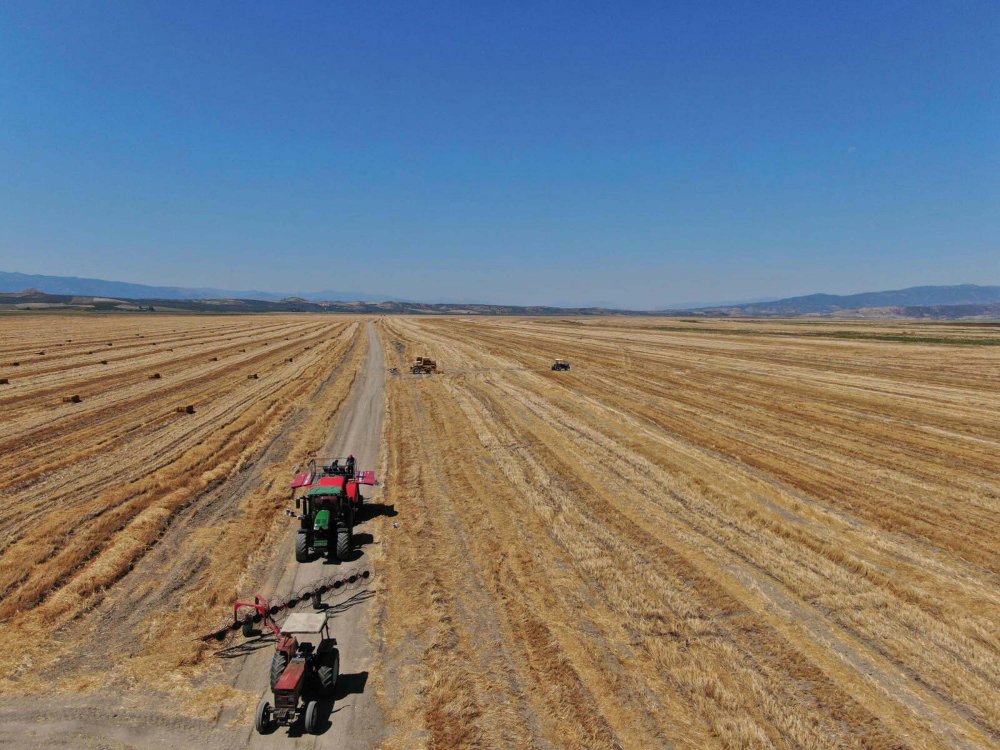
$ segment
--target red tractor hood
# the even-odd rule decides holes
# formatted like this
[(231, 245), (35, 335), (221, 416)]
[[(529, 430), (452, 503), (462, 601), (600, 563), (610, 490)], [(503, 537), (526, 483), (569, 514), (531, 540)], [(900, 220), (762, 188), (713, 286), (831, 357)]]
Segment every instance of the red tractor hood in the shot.
[(274, 686), (274, 691), (296, 691), (304, 678), (305, 668), (305, 662), (301, 660), (293, 660), (287, 666), (279, 679)]

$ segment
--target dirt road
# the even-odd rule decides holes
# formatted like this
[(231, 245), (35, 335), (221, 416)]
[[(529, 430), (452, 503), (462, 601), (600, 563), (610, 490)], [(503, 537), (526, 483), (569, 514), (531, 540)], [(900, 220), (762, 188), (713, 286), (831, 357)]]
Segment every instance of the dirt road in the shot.
[[(329, 610), (332, 634), (337, 638), (341, 656), (341, 674), (334, 700), (320, 702), (320, 735), (302, 735), (295, 729), (279, 728), (269, 735), (259, 736), (250, 725), (246, 729), (249, 748), (281, 747), (357, 749), (374, 747), (378, 741), (381, 719), (372, 691), (366, 689), (371, 661), (371, 646), (368, 640), (367, 616), (371, 591), (364, 587), (337, 601)], [(357, 379), (335, 429), (326, 446), (325, 456), (341, 456), (353, 453), (361, 468), (378, 468), (380, 459), (380, 441), (384, 403), (384, 360), (380, 342), (370, 322), (368, 328), (368, 359)], [(368, 568), (370, 550), (375, 540), (368, 529), (372, 519), (365, 515), (366, 521), (355, 528), (355, 539), (360, 555), (355, 561), (341, 565), (329, 565), (321, 559), (303, 565), (294, 561), (294, 524), (290, 527), (281, 558), (287, 562), (276, 570), (277, 583), (272, 589), (281, 595), (299, 590), (324, 577)], [(234, 684), (238, 689), (258, 692), (261, 699), (270, 699), (267, 676), (273, 649), (268, 638), (265, 646), (243, 658)], [(367, 501), (377, 500), (378, 489), (368, 492)], [(230, 717), (223, 713), (219, 725), (227, 723)]]

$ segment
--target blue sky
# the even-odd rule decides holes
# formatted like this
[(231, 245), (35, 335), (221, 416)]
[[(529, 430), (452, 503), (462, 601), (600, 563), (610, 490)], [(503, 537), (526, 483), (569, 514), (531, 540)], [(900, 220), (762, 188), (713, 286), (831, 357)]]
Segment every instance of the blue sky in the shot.
[(146, 283), (296, 291), (358, 289), (402, 297), (528, 303), (610, 303), (629, 307), (826, 292), (850, 292), (929, 283), (1000, 283), (1000, 2), (995, 2), (509, 2), (50, 2), (27, 0), (0, 4), (0, 270), (97, 277)]

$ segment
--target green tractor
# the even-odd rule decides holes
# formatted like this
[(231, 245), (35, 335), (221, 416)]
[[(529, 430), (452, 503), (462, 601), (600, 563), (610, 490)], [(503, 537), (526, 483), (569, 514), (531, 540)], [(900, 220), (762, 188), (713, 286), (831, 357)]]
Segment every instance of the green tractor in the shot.
[(296, 507), (301, 508), (299, 529), (296, 535), (295, 558), (297, 562), (308, 562), (318, 556), (325, 556), (328, 560), (347, 561), (353, 550), (352, 536), (356, 501), (349, 495), (357, 493), (357, 483), (345, 481), (346, 477), (331, 477), (323, 479), (319, 485), (311, 487), (296, 500)]

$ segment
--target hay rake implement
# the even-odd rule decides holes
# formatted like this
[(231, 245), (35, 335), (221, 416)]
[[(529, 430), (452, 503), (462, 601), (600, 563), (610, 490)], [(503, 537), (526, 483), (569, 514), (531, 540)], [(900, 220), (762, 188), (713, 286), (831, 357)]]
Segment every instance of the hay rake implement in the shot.
[(251, 637), (259, 626), (266, 627), (274, 632), (274, 628), (278, 627), (274, 619), (283, 613), (311, 600), (315, 601), (330, 592), (345, 590), (368, 581), (371, 575), (370, 571), (365, 570), (345, 577), (327, 577), (300, 589), (287, 598), (266, 598), (256, 594), (251, 601), (238, 601), (234, 603), (232, 621), (210, 632), (198, 637), (197, 640), (207, 643), (224, 643), (238, 633), (242, 633), (246, 637)]

